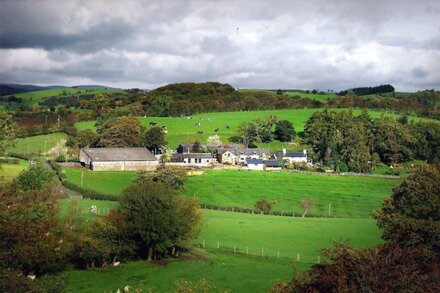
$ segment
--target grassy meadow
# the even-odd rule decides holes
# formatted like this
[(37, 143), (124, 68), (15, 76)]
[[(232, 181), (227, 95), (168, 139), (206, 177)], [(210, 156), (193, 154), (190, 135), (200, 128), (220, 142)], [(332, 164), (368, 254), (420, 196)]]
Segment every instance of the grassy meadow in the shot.
[[(33, 91), (21, 93), (12, 94), (17, 97), (22, 98), (22, 104), (30, 106), (43, 100), (47, 98), (54, 97), (58, 97), (60, 98), (75, 95), (92, 94), (96, 94), (112, 92), (120, 92), (123, 90), (115, 89), (106, 89), (102, 88), (94, 89), (87, 89), (64, 87), (66, 88), (62, 88), (43, 90)], [(7, 96), (12, 96), (10, 95), (4, 95)], [(16, 102), (12, 104), (17, 104)]]
[(25, 170), (28, 166), (28, 161), (13, 158), (13, 162), (0, 162), (0, 183), (3, 183), (12, 181), (21, 171)]
[(84, 168), (66, 167), (62, 169), (66, 176), (68, 181), (78, 186), (81, 186), (81, 176), (83, 176), (83, 188), (92, 190), (100, 193), (114, 195), (119, 195), (127, 187), (132, 183), (132, 181), (136, 174), (136, 172), (132, 172), (124, 171), (126, 172), (112, 171), (103, 171), (95, 172)]
[[(347, 219), (295, 218), (245, 214), (204, 210), (204, 227), (197, 241), (200, 248), (205, 242), (205, 249), (196, 249), (191, 255), (179, 260), (171, 260), (166, 264), (152, 264), (141, 261), (122, 263), (120, 267), (103, 270), (92, 270), (88, 271), (74, 270), (69, 272), (70, 277), (67, 287), (67, 292), (105, 292), (114, 291), (127, 285), (145, 290), (153, 289), (157, 292), (172, 291), (177, 280), (187, 280), (195, 282), (203, 278), (209, 281), (220, 290), (230, 290), (234, 292), (265, 292), (278, 280), (289, 280), (292, 276), (292, 265), (296, 265), (297, 271), (304, 271), (317, 261), (320, 249), (331, 246), (333, 241), (347, 242), (357, 247), (366, 247), (380, 242), (380, 232), (372, 219)], [(235, 244), (237, 252), (234, 256), (233, 249)], [(301, 260), (296, 262), (298, 252)], [(216, 249), (218, 241), (221, 249)]]
[[(159, 126), (166, 126), (168, 131), (167, 136), (168, 145), (172, 148), (176, 148), (181, 143), (198, 140), (204, 144), (209, 135), (218, 134), (222, 142), (226, 143), (230, 142), (230, 137), (236, 135), (237, 126), (241, 123), (253, 120), (259, 117), (263, 118), (271, 115), (275, 115), (282, 120), (286, 119), (292, 122), (297, 132), (303, 131), (305, 124), (313, 113), (323, 109), (290, 109), (286, 110), (247, 111), (241, 112), (227, 112), (207, 113), (194, 115), (192, 119), (185, 117), (140, 117), (139, 120), (143, 126), (149, 128), (149, 122), (157, 122)], [(78, 130), (90, 129), (96, 130), (95, 125), (96, 121), (82, 121), (75, 124)], [(266, 147), (272, 150), (279, 149), (284, 145), (278, 141), (274, 141), (269, 144), (259, 144), (260, 147)], [(375, 118), (379, 117), (383, 113), (376, 111), (370, 111), (370, 115)], [(296, 149), (296, 145), (285, 145), (290, 149)], [(359, 115), (361, 110), (353, 110), (355, 115)], [(389, 113), (384, 114), (388, 116), (397, 117), (397, 115)], [(197, 134), (197, 131), (203, 131), (203, 134)], [(194, 126), (199, 122), (202, 126)], [(343, 109), (333, 109), (332, 110), (340, 111)], [(212, 121), (207, 120), (212, 117)], [(227, 125), (229, 129), (224, 128)], [(214, 129), (218, 129), (217, 133)]]
[(400, 184), (401, 180), (384, 178), (344, 175), (333, 176), (284, 172), (275, 173), (248, 171), (209, 171), (205, 175), (189, 177), (185, 186), (185, 195), (197, 198), (201, 204), (214, 205), (226, 207), (252, 208), (257, 200), (265, 199), (271, 202), (276, 202), (272, 209), (279, 211), (292, 212), (298, 215), (302, 212), (299, 204), (302, 199), (309, 197), (314, 199), (315, 204), (309, 212), (310, 216), (329, 217), (329, 203), (330, 205), (330, 217), (368, 218), (372, 210), (379, 207), (383, 199), (391, 194), (392, 188)]
[[(194, 197), (202, 204), (226, 207), (252, 208), (257, 200), (264, 199), (277, 203), (272, 208), (277, 211), (293, 212), (298, 215), (302, 212), (298, 203), (307, 196), (315, 199), (315, 204), (309, 212), (309, 216), (328, 217), (330, 203), (330, 217), (341, 217), (368, 218), (372, 210), (379, 207), (383, 198), (391, 194), (393, 188), (400, 183), (402, 179), (394, 179), (347, 175), (331, 176), (315, 174), (306, 174), (290, 172), (223, 171), (209, 171), (202, 175), (189, 177), (185, 184), (184, 195)], [(81, 182), (81, 174), (83, 174), (83, 188), (89, 189), (105, 194), (118, 195), (131, 183), (137, 173), (133, 172), (103, 171), (95, 172), (82, 168), (75, 168), (65, 167), (63, 169), (69, 182), (79, 186)]]
[(7, 149), (7, 151), (12, 153), (29, 154), (29, 153), (36, 154), (41, 154), (48, 151), (58, 143), (62, 139), (67, 139), (67, 135), (64, 133), (52, 133), (52, 134), (32, 136), (24, 138), (17, 139), (16, 145), (13, 147)]

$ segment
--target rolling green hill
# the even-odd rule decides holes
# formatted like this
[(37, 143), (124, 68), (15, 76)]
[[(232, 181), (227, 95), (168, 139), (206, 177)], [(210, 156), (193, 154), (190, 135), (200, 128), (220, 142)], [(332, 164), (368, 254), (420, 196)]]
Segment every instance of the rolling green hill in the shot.
[[(228, 143), (230, 137), (236, 135), (237, 126), (242, 122), (250, 121), (259, 117), (263, 118), (271, 115), (275, 115), (281, 120), (285, 119), (292, 122), (297, 132), (303, 130), (306, 122), (314, 112), (322, 110), (323, 109), (290, 109), (286, 110), (255, 111), (233, 112), (225, 112), (207, 113), (195, 115), (190, 120), (186, 117), (143, 117), (139, 118), (142, 125), (149, 128), (149, 122), (156, 122), (160, 126), (166, 126), (168, 131), (167, 135), (168, 147), (175, 148), (181, 143), (198, 140), (204, 144), (209, 135), (219, 134), (222, 143)], [(75, 124), (78, 130), (90, 129), (95, 130), (95, 121), (82, 121)], [(278, 141), (274, 141), (269, 144), (259, 144), (260, 147), (267, 147), (273, 150), (282, 148), (282, 144)], [(370, 115), (375, 118), (379, 117), (383, 113), (376, 111), (370, 111)], [(397, 114), (387, 113), (383, 114), (387, 116), (397, 117)], [(353, 110), (356, 115), (360, 114), (362, 110)], [(295, 149), (295, 145), (292, 145), (288, 148)], [(201, 123), (201, 126), (195, 126), (195, 123)], [(197, 134), (197, 131), (203, 131), (203, 134)], [(343, 109), (333, 109), (332, 110), (340, 111)], [(230, 129), (225, 129), (226, 124)], [(207, 120), (212, 117), (212, 121)], [(214, 129), (218, 129), (217, 133)]]

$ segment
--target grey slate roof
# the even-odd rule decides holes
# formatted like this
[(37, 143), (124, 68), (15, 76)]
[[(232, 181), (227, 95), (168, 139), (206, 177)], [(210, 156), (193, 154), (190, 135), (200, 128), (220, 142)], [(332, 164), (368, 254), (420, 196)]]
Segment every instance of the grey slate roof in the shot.
[(268, 155), (270, 155), (270, 153), (267, 149), (251, 148), (222, 148), (218, 150), (218, 153), (222, 155), (223, 154), (228, 151), (232, 153), (236, 156), (242, 155), (249, 156), (256, 154), (262, 156), (263, 154)]
[(282, 156), (284, 157), (307, 157), (307, 155), (302, 152), (288, 152), (284, 155)]
[(91, 160), (96, 162), (117, 161), (158, 161), (155, 157), (148, 149), (144, 148), (85, 148), (81, 150), (89, 156)]
[(185, 158), (207, 158), (205, 159), (213, 158), (211, 154), (209, 153), (184, 153), (180, 155), (184, 156), (182, 157)]
[(247, 159), (246, 161), (248, 165), (251, 164), (264, 164), (264, 161), (261, 159)]
[(279, 161), (277, 160), (268, 160), (264, 161), (264, 162), (267, 167), (281, 167), (281, 165)]

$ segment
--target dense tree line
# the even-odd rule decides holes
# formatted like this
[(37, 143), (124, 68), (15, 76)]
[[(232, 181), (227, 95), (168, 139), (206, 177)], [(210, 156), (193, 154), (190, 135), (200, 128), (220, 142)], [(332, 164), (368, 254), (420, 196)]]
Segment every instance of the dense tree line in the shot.
[(304, 141), (314, 149), (313, 157), (315, 161), (321, 161), (326, 165), (341, 171), (368, 172), (375, 162), (380, 161), (387, 164), (401, 163), (416, 159), (420, 159), (435, 163), (440, 162), (439, 148), (440, 144), (440, 125), (436, 123), (422, 122), (408, 122), (404, 115), (400, 120), (383, 116), (373, 120), (365, 109), (359, 116), (354, 116), (351, 110), (338, 112), (325, 110), (321, 112), (315, 112), (306, 123), (304, 131)]
[(362, 87), (354, 88), (347, 90), (339, 92), (339, 95), (343, 96), (348, 94), (347, 93), (351, 90), (355, 95), (360, 96), (366, 95), (377, 94), (393, 92), (395, 90), (393, 86), (389, 84), (385, 84), (387, 85), (383, 85), (372, 87)]

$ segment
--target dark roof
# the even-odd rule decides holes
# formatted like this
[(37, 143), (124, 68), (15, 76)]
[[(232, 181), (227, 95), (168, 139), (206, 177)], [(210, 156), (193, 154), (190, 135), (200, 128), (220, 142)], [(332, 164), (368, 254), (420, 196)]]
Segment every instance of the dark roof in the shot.
[(302, 152), (288, 152), (284, 155), (282, 156), (284, 157), (307, 157), (307, 155)]
[(212, 155), (209, 153), (184, 153), (182, 154), (183, 158), (212, 158)]
[(158, 161), (155, 157), (148, 149), (144, 148), (85, 148), (81, 150), (89, 156), (91, 160), (96, 162), (115, 161)]
[(268, 160), (264, 161), (264, 162), (267, 167), (281, 167), (281, 165), (279, 161), (277, 160)]
[(241, 155), (250, 156), (256, 154), (261, 156), (262, 154), (270, 155), (270, 153), (267, 149), (251, 148), (222, 148), (218, 150), (218, 151), (219, 154), (223, 154), (228, 151), (232, 153), (237, 156)]
[(286, 154), (283, 154), (283, 152), (276, 152), (276, 157), (288, 157), (292, 158), (297, 157), (307, 157), (307, 155), (302, 152), (286, 152)]
[(251, 164), (264, 164), (264, 161), (261, 159), (247, 159), (246, 161), (248, 165)]

